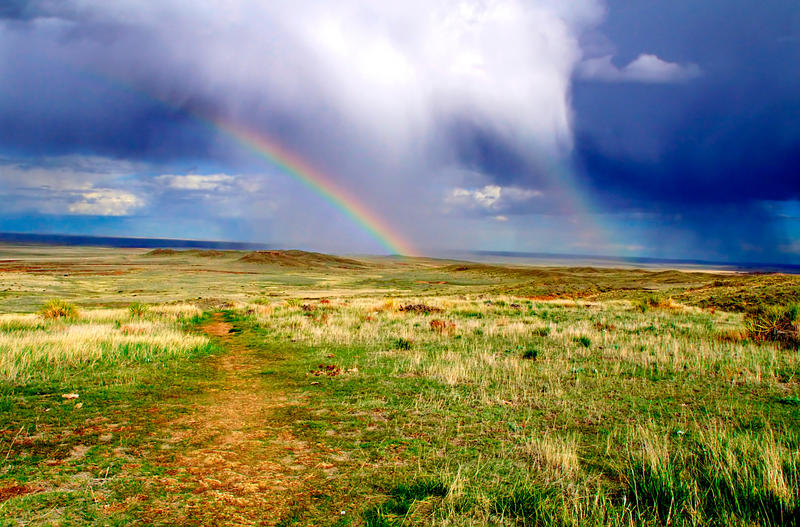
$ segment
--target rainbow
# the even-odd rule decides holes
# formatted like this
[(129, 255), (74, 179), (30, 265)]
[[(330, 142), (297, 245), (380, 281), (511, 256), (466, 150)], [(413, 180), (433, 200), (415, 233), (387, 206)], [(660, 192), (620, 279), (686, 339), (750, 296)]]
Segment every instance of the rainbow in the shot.
[(405, 256), (420, 256), (412, 244), (355, 196), (339, 185), (332, 176), (317, 169), (298, 155), (265, 134), (239, 123), (228, 121), (223, 118), (202, 113), (195, 109), (187, 109), (146, 91), (130, 82), (109, 74), (77, 68), (86, 75), (128, 92), (190, 116), (199, 123), (227, 136), (243, 147), (251, 151), (296, 180), (331, 204), (368, 234), (391, 254)]
[[(353, 194), (338, 184), (331, 174), (322, 172), (278, 141), (262, 132), (238, 122), (231, 121), (219, 116), (178, 105), (162, 97), (155, 95), (132, 83), (110, 74), (76, 68), (91, 77), (190, 116), (198, 123), (233, 140), (237, 144), (269, 162), (331, 204), (369, 235), (390, 254), (406, 256), (421, 256), (411, 243)], [(555, 186), (570, 191), (565, 197), (565, 206), (581, 219), (587, 227), (582, 236), (585, 245), (613, 241), (610, 235), (612, 229), (597, 219), (590, 199), (574, 176), (571, 168), (544, 154), (536, 157), (542, 160), (543, 173)]]
[(342, 187), (330, 176), (318, 170), (309, 163), (274, 140), (263, 134), (242, 125), (216, 118), (212, 119), (192, 113), (194, 117), (200, 119), (231, 138), (241, 145), (280, 169), (326, 200), (368, 233), (390, 253), (405, 256), (418, 256), (419, 254), (407, 240), (390, 228), (386, 222), (366, 206), (359, 199)]

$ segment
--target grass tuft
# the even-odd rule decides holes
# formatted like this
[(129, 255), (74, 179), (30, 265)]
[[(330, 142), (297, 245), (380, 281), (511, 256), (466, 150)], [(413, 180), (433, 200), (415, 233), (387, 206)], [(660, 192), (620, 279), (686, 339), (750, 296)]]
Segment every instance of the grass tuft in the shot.
[(797, 347), (800, 342), (798, 331), (797, 322), (800, 315), (800, 306), (796, 305), (789, 306), (760, 306), (746, 315), (744, 322), (747, 336), (754, 341), (759, 342), (770, 341)]
[(413, 346), (413, 344), (411, 340), (403, 338), (398, 338), (395, 342), (395, 347), (396, 349), (405, 350), (411, 350)]
[(73, 319), (78, 317), (78, 308), (73, 304), (60, 299), (52, 299), (45, 303), (41, 308), (39, 312), (44, 319)]
[(409, 516), (416, 504), (431, 499), (441, 499), (448, 495), (448, 488), (441, 481), (434, 479), (421, 479), (408, 484), (400, 484), (391, 491), (389, 499), (382, 504), (366, 511), (363, 516), (366, 527), (388, 527), (406, 525), (406, 517)]
[(129, 312), (132, 318), (143, 318), (149, 311), (149, 306), (142, 303), (137, 302), (129, 305)]

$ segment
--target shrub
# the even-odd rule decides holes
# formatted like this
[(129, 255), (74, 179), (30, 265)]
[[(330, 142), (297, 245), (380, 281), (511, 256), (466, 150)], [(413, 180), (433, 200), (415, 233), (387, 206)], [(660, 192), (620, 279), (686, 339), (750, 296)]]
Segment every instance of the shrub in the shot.
[(597, 321), (594, 325), (595, 329), (596, 329), (600, 331), (612, 331), (616, 330), (616, 326), (605, 322)]
[(638, 306), (641, 312), (646, 312), (649, 308), (671, 309), (677, 309), (681, 306), (675, 302), (672, 297), (664, 298), (661, 296), (654, 294), (650, 294), (639, 301)]
[(430, 321), (430, 326), (431, 330), (438, 333), (445, 333), (450, 334), (454, 332), (456, 327), (454, 322), (448, 322), (439, 319), (435, 319)]
[(398, 310), (401, 312), (414, 313), (422, 313), (426, 314), (433, 313), (438, 313), (444, 311), (441, 308), (424, 304), (408, 304), (399, 307)]
[(574, 339), (577, 343), (586, 348), (590, 347), (591, 345), (591, 340), (589, 337), (585, 336), (580, 336), (582, 337), (577, 337)]
[(657, 307), (659, 303), (659, 299), (656, 295), (650, 294), (643, 298), (639, 301), (637, 306), (641, 312), (645, 312), (651, 308)]
[(136, 302), (129, 305), (129, 311), (132, 318), (140, 318), (144, 317), (149, 310), (149, 306), (142, 303)]
[(525, 351), (524, 351), (522, 355), (522, 359), (534, 360), (538, 359), (539, 351), (536, 349), (529, 349)]
[(534, 328), (530, 331), (532, 336), (543, 337), (547, 337), (550, 333), (550, 327), (540, 327)]
[(395, 347), (396, 349), (405, 350), (410, 350), (412, 347), (412, 341), (404, 338), (398, 338), (395, 342)]
[(60, 299), (52, 299), (45, 303), (40, 310), (40, 314), (47, 319), (70, 318), (76, 318), (78, 315), (78, 308), (73, 304)]
[(761, 342), (766, 341), (778, 342), (787, 345), (797, 346), (800, 342), (798, 331), (797, 322), (800, 315), (800, 305), (774, 306), (765, 307), (761, 306), (747, 314), (744, 321), (747, 337), (753, 340)]

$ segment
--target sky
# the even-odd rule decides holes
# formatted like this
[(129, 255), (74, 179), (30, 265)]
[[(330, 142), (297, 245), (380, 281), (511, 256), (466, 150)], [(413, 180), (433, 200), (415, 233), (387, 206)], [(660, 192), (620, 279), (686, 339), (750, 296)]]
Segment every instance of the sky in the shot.
[(793, 1), (649, 0), (410, 0), (391, 2), (297, 0), (293, 2), (146, 0), (3, 0), (0, 9), (0, 231), (109, 235), (266, 242), (277, 246), (344, 253), (406, 253), (440, 255), (447, 251), (484, 250), (699, 259), (732, 262), (800, 263), (800, 5)]

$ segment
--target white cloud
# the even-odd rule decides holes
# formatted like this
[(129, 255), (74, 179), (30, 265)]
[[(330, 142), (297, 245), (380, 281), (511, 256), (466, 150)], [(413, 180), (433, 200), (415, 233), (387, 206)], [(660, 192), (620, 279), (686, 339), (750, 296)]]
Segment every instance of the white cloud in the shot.
[(158, 176), (156, 179), (170, 188), (178, 190), (201, 191), (213, 191), (218, 190), (224, 187), (229, 187), (235, 180), (234, 176), (223, 174), (211, 174), (207, 175), (191, 174), (185, 175), (166, 175)]
[[(582, 56), (578, 40), (584, 28), (598, 24), (605, 14), (601, 0), (406, 0), (402, 2), (299, 0), (292, 2), (254, 2), (250, 0), (211, 0), (188, 7), (183, 0), (165, 0), (155, 3), (72, 0), (93, 24), (120, 29), (110, 43), (83, 41), (83, 50), (92, 62), (86, 66), (123, 79), (176, 104), (199, 97), (213, 101), (216, 110), (235, 120), (255, 121), (273, 111), (289, 111), (298, 121), (323, 112), (338, 122), (336, 131), (346, 129), (373, 153), (401, 158), (428, 139), (435, 139), (443, 119), (465, 116), (495, 129), (529, 152), (532, 145), (549, 153), (561, 152), (571, 146), (569, 91), (572, 70)], [(347, 141), (348, 136), (340, 135), (335, 142)], [(142, 45), (141, 34), (148, 35), (148, 42)]]
[(139, 164), (92, 156), (55, 156), (37, 160), (36, 164), (13, 162), (0, 160), (0, 192), (4, 197), (5, 212), (34, 211), (45, 214), (116, 216), (125, 216), (145, 206), (145, 200), (133, 189), (121, 189), (127, 179), (141, 168)]
[(618, 68), (612, 61), (612, 55), (607, 55), (595, 58), (587, 59), (580, 63), (576, 70), (578, 77), (583, 79), (610, 82), (672, 83), (686, 82), (701, 75), (701, 69), (695, 64), (680, 64), (666, 61), (655, 55), (643, 53), (623, 68)]
[(100, 188), (79, 193), (76, 201), (70, 204), (68, 208), (69, 213), (76, 215), (119, 216), (127, 216), (144, 205), (144, 201), (133, 193), (121, 190), (105, 188)]
[[(479, 210), (487, 212), (495, 212), (508, 210), (517, 205), (524, 204), (542, 195), (541, 191), (516, 187), (502, 187), (498, 185), (487, 185), (481, 188), (471, 189), (457, 187), (449, 190), (445, 196), (444, 203), (451, 208), (456, 208), (470, 210)], [(494, 218), (501, 222), (507, 220), (505, 216), (498, 215)]]

